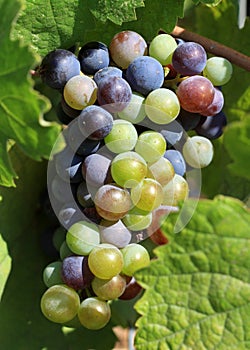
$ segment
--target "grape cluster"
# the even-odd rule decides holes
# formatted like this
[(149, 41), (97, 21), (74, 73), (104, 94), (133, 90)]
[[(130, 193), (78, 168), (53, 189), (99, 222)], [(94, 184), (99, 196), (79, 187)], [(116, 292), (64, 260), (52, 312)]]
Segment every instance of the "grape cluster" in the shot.
[(220, 136), (226, 123), (226, 118), (222, 110), (224, 102), (221, 86), (228, 82), (232, 73), (231, 63), (220, 57), (208, 58), (204, 48), (198, 43), (175, 40), (170, 34), (158, 34), (148, 46), (141, 35), (132, 31), (122, 31), (114, 36), (108, 47), (102, 42), (90, 42), (81, 47), (77, 55), (69, 50), (58, 49), (51, 52), (43, 59), (39, 68), (39, 73), (43, 82), (62, 95), (57, 109), (58, 117), (65, 126), (63, 133), (64, 148), (59, 151), (57, 146), (48, 168), (48, 186), (51, 202), (61, 225), (54, 233), (53, 240), (60, 254), (60, 260), (52, 262), (44, 268), (43, 278), (47, 289), (41, 299), (41, 310), (46, 317), (53, 322), (75, 327), (81, 325), (89, 329), (100, 329), (108, 323), (111, 317), (110, 302), (118, 298), (126, 300), (135, 297), (141, 290), (134, 277), (136, 272), (150, 263), (150, 254), (140, 241), (148, 236), (155, 244), (166, 244), (167, 240), (158, 227), (162, 216), (178, 210), (180, 203), (189, 196), (189, 184), (185, 177), (190, 169), (200, 169), (209, 165), (213, 157), (213, 146), (211, 140)]

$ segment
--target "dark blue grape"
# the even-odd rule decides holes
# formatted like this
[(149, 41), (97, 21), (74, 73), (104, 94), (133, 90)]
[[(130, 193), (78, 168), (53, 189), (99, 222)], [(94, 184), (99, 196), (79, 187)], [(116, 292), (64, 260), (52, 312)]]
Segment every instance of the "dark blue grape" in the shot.
[(77, 110), (73, 108), (68, 105), (62, 95), (61, 104), (62, 110), (63, 110), (65, 114), (69, 116), (71, 118), (71, 122), (74, 118), (78, 117), (81, 111), (79, 110)]
[(186, 42), (177, 46), (173, 54), (172, 59), (172, 64), (175, 70), (179, 73), (186, 76), (190, 76), (200, 74), (206, 66), (207, 56), (205, 49), (199, 44), (194, 42)]
[(63, 180), (68, 181), (75, 183), (80, 182), (82, 179), (81, 168), (83, 160), (83, 157), (80, 156), (74, 153), (72, 149), (68, 147), (65, 147), (64, 150), (57, 154), (56, 153), (55, 160), (55, 166), (57, 174), (63, 179)]
[(133, 91), (135, 91), (145, 95), (154, 90), (161, 87), (164, 81), (164, 71), (162, 66), (157, 60), (152, 57), (148, 56), (142, 56), (138, 57), (131, 62), (126, 71), (126, 78), (130, 85)]
[(65, 258), (64, 258), (62, 262), (61, 276), (64, 283), (68, 285), (70, 287), (76, 290), (80, 290), (85, 288), (89, 286), (94, 277), (94, 276), (91, 272), (88, 267), (87, 258), (83, 256), (69, 256)]
[(189, 112), (181, 108), (180, 112), (177, 118), (176, 119), (177, 122), (179, 122), (185, 131), (194, 130), (199, 123), (201, 119), (201, 115), (197, 113), (195, 113)]
[(196, 131), (198, 135), (203, 136), (209, 139), (215, 139), (219, 138), (222, 134), (223, 133), (223, 129), (226, 125), (227, 124), (227, 120), (226, 116), (222, 110), (221, 112), (214, 116), (202, 117), (200, 124), (195, 128), (195, 132)]
[(89, 192), (87, 185), (85, 181), (83, 181), (78, 185), (76, 195), (78, 203), (84, 208), (89, 207), (93, 207), (94, 205), (94, 203), (92, 199), (91, 195)]
[(68, 144), (72, 149), (75, 152), (79, 155), (83, 157), (85, 157), (93, 153), (97, 152), (101, 144), (99, 140), (92, 140), (83, 136), (83, 135), (79, 128), (78, 121), (74, 120), (68, 127), (67, 134), (67, 138)]
[(94, 74), (99, 70), (109, 65), (109, 54), (107, 46), (103, 43), (97, 41), (93, 41), (93, 42), (86, 43), (85, 45), (81, 47), (80, 52), (79, 50), (78, 58), (80, 62), (82, 72), (86, 74), (92, 75)]
[(76, 56), (71, 52), (67, 50), (61, 49), (56, 49), (56, 50), (49, 52), (43, 59), (39, 68), (39, 73), (43, 82), (52, 88), (62, 90), (68, 80), (73, 77), (80, 74), (80, 64)]
[(186, 164), (184, 159), (181, 153), (177, 150), (167, 150), (164, 155), (164, 158), (168, 159), (170, 161), (174, 168), (176, 174), (182, 176), (186, 173)]
[(123, 77), (123, 73), (121, 69), (117, 68), (118, 67), (108, 66), (110, 67), (106, 67), (99, 70), (94, 74), (93, 78), (97, 85), (99, 85), (99, 84), (102, 80), (111, 76), (116, 76), (121, 78)]
[(108, 158), (102, 155), (98, 154), (94, 154), (87, 156), (83, 162), (82, 166), (82, 170), (83, 176), (86, 181), (88, 186), (93, 186), (97, 188), (98, 188), (111, 180), (110, 172), (110, 168), (111, 160)]
[(93, 105), (85, 108), (80, 114), (78, 118), (78, 123), (79, 129), (85, 137), (94, 140), (101, 140), (109, 134), (112, 129), (113, 125), (113, 118), (111, 114), (105, 109), (95, 105)]
[(62, 107), (62, 106), (61, 102), (59, 102), (56, 108), (56, 113), (57, 117), (62, 124), (67, 125), (72, 121), (72, 118), (65, 113)]

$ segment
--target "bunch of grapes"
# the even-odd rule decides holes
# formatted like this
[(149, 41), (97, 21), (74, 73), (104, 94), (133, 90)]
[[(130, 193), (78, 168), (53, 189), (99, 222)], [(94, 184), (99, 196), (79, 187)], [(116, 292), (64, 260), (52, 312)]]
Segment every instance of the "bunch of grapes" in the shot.
[(185, 177), (188, 171), (208, 166), (213, 159), (213, 146), (211, 140), (220, 136), (226, 123), (226, 118), (222, 110), (224, 102), (221, 86), (228, 82), (232, 73), (232, 67), (229, 61), (220, 57), (207, 58), (207, 54), (202, 46), (196, 43), (177, 40), (168, 34), (159, 34), (148, 45), (141, 35), (132, 31), (122, 31), (114, 36), (108, 47), (103, 42), (90, 42), (81, 47), (77, 54), (68, 50), (58, 49), (51, 52), (43, 59), (38, 71), (43, 82), (62, 95), (57, 111), (59, 120), (65, 125), (63, 136), (65, 147), (54, 154), (48, 168), (48, 186), (51, 203), (62, 226), (55, 231), (53, 238), (61, 259), (51, 263), (44, 269), (43, 278), (47, 289), (41, 299), (41, 310), (46, 317), (53, 322), (71, 326), (81, 325), (89, 329), (100, 329), (108, 323), (111, 317), (110, 304), (116, 298), (125, 300), (133, 298), (142, 290), (134, 278), (135, 272), (149, 265), (150, 255), (140, 241), (148, 237), (156, 244), (167, 243), (166, 239), (159, 231), (159, 217), (177, 211), (179, 206), (189, 195), (189, 185)]

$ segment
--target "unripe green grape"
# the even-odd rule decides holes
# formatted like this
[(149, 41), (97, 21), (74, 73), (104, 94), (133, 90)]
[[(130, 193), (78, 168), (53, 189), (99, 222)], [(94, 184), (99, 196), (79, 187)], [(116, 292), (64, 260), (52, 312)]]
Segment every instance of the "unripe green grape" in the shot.
[(146, 212), (145, 214), (141, 214), (139, 210), (136, 207), (134, 208), (126, 214), (122, 220), (125, 225), (129, 230), (134, 231), (138, 231), (146, 229), (151, 224), (152, 220), (152, 213), (150, 212), (151, 213)]
[(172, 90), (165, 88), (158, 88), (149, 93), (146, 99), (145, 104), (145, 110), (148, 117), (152, 121), (157, 124), (167, 124), (171, 122), (176, 119), (180, 111), (180, 105), (179, 100), (176, 94)]
[(112, 160), (111, 167), (111, 173), (112, 177), (117, 184), (124, 187), (129, 188), (133, 187), (139, 183), (147, 174), (147, 164), (145, 160), (138, 153), (131, 151), (127, 152), (124, 152), (118, 155)]
[(123, 265), (123, 258), (121, 252), (117, 247), (110, 244), (103, 243), (97, 246), (93, 249), (89, 255), (88, 260), (89, 267), (92, 273), (97, 277), (101, 279), (110, 279), (120, 273), (122, 269)]
[(77, 75), (68, 80), (64, 88), (63, 93), (64, 98), (67, 104), (71, 107), (77, 110), (81, 110), (90, 105), (94, 104), (96, 100), (97, 96), (97, 86), (94, 80), (89, 77), (85, 75)]
[(163, 199), (162, 203), (163, 205), (172, 206), (177, 206), (180, 201), (184, 201), (188, 197), (189, 191), (189, 187), (187, 181), (181, 176), (177, 174), (175, 174), (174, 178), (165, 186), (163, 188)]
[(56, 261), (49, 264), (44, 268), (43, 273), (43, 280), (46, 286), (49, 287), (59, 284), (63, 284), (63, 282), (61, 276), (61, 272), (62, 262), (60, 261)]
[(231, 78), (233, 71), (232, 65), (231, 62), (224, 58), (215, 56), (208, 59), (205, 67), (202, 74), (212, 82), (214, 86), (221, 86), (226, 84)]
[(112, 278), (107, 280), (105, 279), (100, 279), (96, 277), (93, 280), (91, 284), (92, 288), (94, 292), (97, 296), (98, 297), (103, 300), (112, 300), (116, 299), (121, 295), (122, 295), (126, 287), (126, 278), (120, 275), (117, 275)]
[(155, 209), (161, 205), (163, 198), (163, 190), (161, 185), (156, 180), (149, 178), (145, 178), (144, 180), (131, 190), (131, 198), (133, 202), (134, 205), (138, 208), (144, 211), (149, 212)]
[(159, 61), (163, 66), (167, 65), (171, 63), (172, 55), (177, 46), (177, 44), (175, 40), (171, 35), (167, 34), (160, 34), (155, 37), (152, 40), (149, 47), (149, 54), (152, 58), (153, 57)]
[(123, 255), (124, 265), (122, 271), (125, 275), (129, 276), (133, 276), (134, 275), (136, 271), (140, 270), (140, 269), (148, 266), (150, 262), (150, 257), (148, 252), (146, 248), (139, 244), (133, 243), (132, 243), (127, 246), (126, 247), (121, 249), (122, 255)]
[(213, 158), (213, 146), (212, 142), (208, 139), (202, 136), (193, 136), (188, 138), (183, 147), (183, 155), (186, 162), (190, 165), (195, 168), (203, 168), (209, 165), (211, 162)]
[(111, 316), (111, 312), (110, 307), (108, 303), (95, 297), (90, 297), (84, 300), (83, 300), (79, 307), (78, 316), (80, 323), (86, 328), (92, 330), (97, 330), (103, 328), (109, 321)]
[(158, 132), (154, 131), (147, 131), (143, 132), (139, 135), (138, 140), (135, 146), (135, 151), (140, 155), (148, 162), (152, 163), (156, 161), (163, 156), (166, 150), (166, 141), (162, 134)]
[(122, 119), (130, 122), (134, 124), (137, 124), (144, 120), (146, 116), (145, 108), (144, 104), (145, 100), (144, 96), (134, 92), (130, 101), (128, 105), (122, 111), (117, 113), (120, 119)]
[(104, 139), (106, 145), (108, 149), (114, 153), (120, 153), (130, 151), (134, 148), (136, 143), (138, 139), (138, 137), (136, 129), (133, 124), (128, 121), (120, 119), (118, 119), (113, 121), (113, 127), (111, 131)]
[(41, 310), (45, 317), (51, 321), (57, 323), (65, 323), (73, 319), (76, 315), (78, 311), (80, 304), (80, 299), (78, 293), (73, 289), (63, 284), (55, 285), (46, 290), (41, 299)]
[(79, 221), (71, 226), (68, 231), (66, 235), (66, 241), (68, 246), (75, 254), (82, 255), (88, 255), (93, 248), (100, 243), (100, 237), (99, 233), (98, 228), (95, 224), (87, 222), (88, 221)]

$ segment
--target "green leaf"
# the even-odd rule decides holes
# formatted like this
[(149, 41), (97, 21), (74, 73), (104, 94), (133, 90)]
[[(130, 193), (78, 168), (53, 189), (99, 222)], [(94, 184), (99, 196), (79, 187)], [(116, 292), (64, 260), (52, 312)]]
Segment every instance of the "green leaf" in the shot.
[(224, 144), (230, 156), (233, 160), (233, 163), (229, 164), (228, 167), (235, 175), (241, 176), (250, 181), (250, 164), (249, 160), (250, 138), (250, 119), (248, 118), (243, 121), (231, 123), (228, 127), (225, 133), (224, 140)]
[[(0, 300), (7, 280), (11, 269), (11, 259), (9, 255), (8, 250), (6, 243), (2, 237), (1, 233), (0, 235)], [(2, 201), (2, 197), (0, 197), (0, 202)], [(0, 204), (1, 206), (1, 202)]]
[(171, 243), (155, 250), (158, 259), (151, 262), (150, 266), (137, 273), (136, 277), (139, 283), (146, 288), (146, 292), (136, 306), (137, 311), (143, 316), (137, 322), (138, 330), (135, 343), (137, 350), (143, 349), (200, 350), (225, 350), (232, 349), (243, 350), (250, 349), (250, 237), (249, 233), (250, 215), (241, 202), (232, 198), (219, 196), (212, 201), (208, 200), (201, 200), (194, 215), (191, 220), (181, 233), (173, 234), (174, 225), (178, 214), (171, 214), (163, 225), (163, 229)]
[(94, 29), (88, 30), (87, 35), (88, 40), (100, 40), (101, 37), (108, 44), (114, 35), (122, 30), (131, 30), (135, 31), (139, 33), (148, 41), (152, 40), (154, 36), (158, 35), (159, 30), (161, 29), (167, 32), (171, 32), (176, 24), (178, 17), (182, 17), (183, 15), (184, 0), (177, 0), (179, 1), (171, 0), (159, 0), (153, 1), (145, 0), (145, 7), (141, 8), (138, 8), (136, 12), (137, 16), (137, 20), (124, 23), (122, 26), (115, 25), (108, 20), (104, 25), (101, 21), (97, 21)]
[(116, 24), (120, 25), (124, 22), (133, 21), (131, 20), (136, 20), (136, 14), (135, 9), (139, 7), (144, 7), (144, 1), (140, 0), (132, 0), (124, 2), (123, 0), (96, 0), (90, 2), (90, 9), (93, 15), (99, 20), (105, 22), (109, 20)]
[[(0, 187), (0, 194), (4, 199), (0, 206), (0, 231), (4, 241), (0, 241), (0, 291), (2, 291), (7, 278), (7, 268), (10, 260), (4, 240), (8, 245), (8, 251), (12, 261), (12, 268), (5, 286), (0, 306), (0, 343), (2, 349), (16, 349), (20, 350), (35, 349), (44, 349), (79, 350), (79, 343), (84, 349), (109, 350), (113, 348), (116, 338), (110, 325), (101, 331), (92, 332), (82, 328), (64, 333), (61, 325), (50, 322), (43, 316), (40, 310), (40, 299), (46, 288), (43, 283), (42, 276), (44, 267), (55, 259), (45, 254), (41, 243), (44, 232), (51, 230), (55, 227), (55, 222), (48, 218), (41, 209), (40, 198), (46, 187), (47, 162), (36, 162), (25, 156), (18, 148), (14, 147), (11, 152), (12, 159), (20, 176), (17, 182), (17, 188), (6, 188)], [(4, 272), (2, 280), (2, 270)]]
[[(207, 167), (202, 170), (202, 194), (211, 198), (212, 198), (219, 193), (222, 194), (235, 197), (244, 201), (247, 201), (250, 191), (250, 181), (246, 179), (242, 180), (239, 169), (238, 168), (235, 174), (230, 170), (230, 165), (232, 164), (232, 160), (224, 144), (224, 139), (227, 135), (227, 131), (225, 131), (225, 135), (217, 140), (212, 141), (215, 149), (214, 156), (212, 163)], [(231, 148), (234, 148), (235, 142), (238, 138), (238, 135), (230, 145)], [(243, 165), (243, 169), (247, 169), (248, 165), (248, 161)], [(240, 147), (240, 140), (238, 146), (236, 147)], [(239, 158), (241, 159), (241, 154), (239, 154)]]
[(0, 24), (0, 44), (1, 48), (0, 55), (0, 60), (2, 64), (0, 68), (0, 141), (1, 148), (0, 155), (0, 167), (1, 173), (0, 180), (0, 184), (7, 186), (14, 186), (13, 179), (16, 175), (11, 165), (7, 155), (7, 143), (9, 139), (14, 140), (22, 149), (25, 153), (34, 159), (40, 160), (44, 157), (48, 157), (52, 146), (59, 131), (59, 124), (51, 124), (42, 119), (42, 114), (48, 109), (50, 105), (47, 99), (43, 98), (36, 92), (32, 88), (32, 81), (27, 76), (30, 69), (35, 63), (35, 59), (27, 47), (21, 46), (20, 42), (11, 40), (10, 33), (12, 27), (12, 23), (16, 16), (17, 12), (20, 8), (20, 2), (15, 1), (0, 0), (0, 5), (1, 13), (4, 13), (4, 20)]

